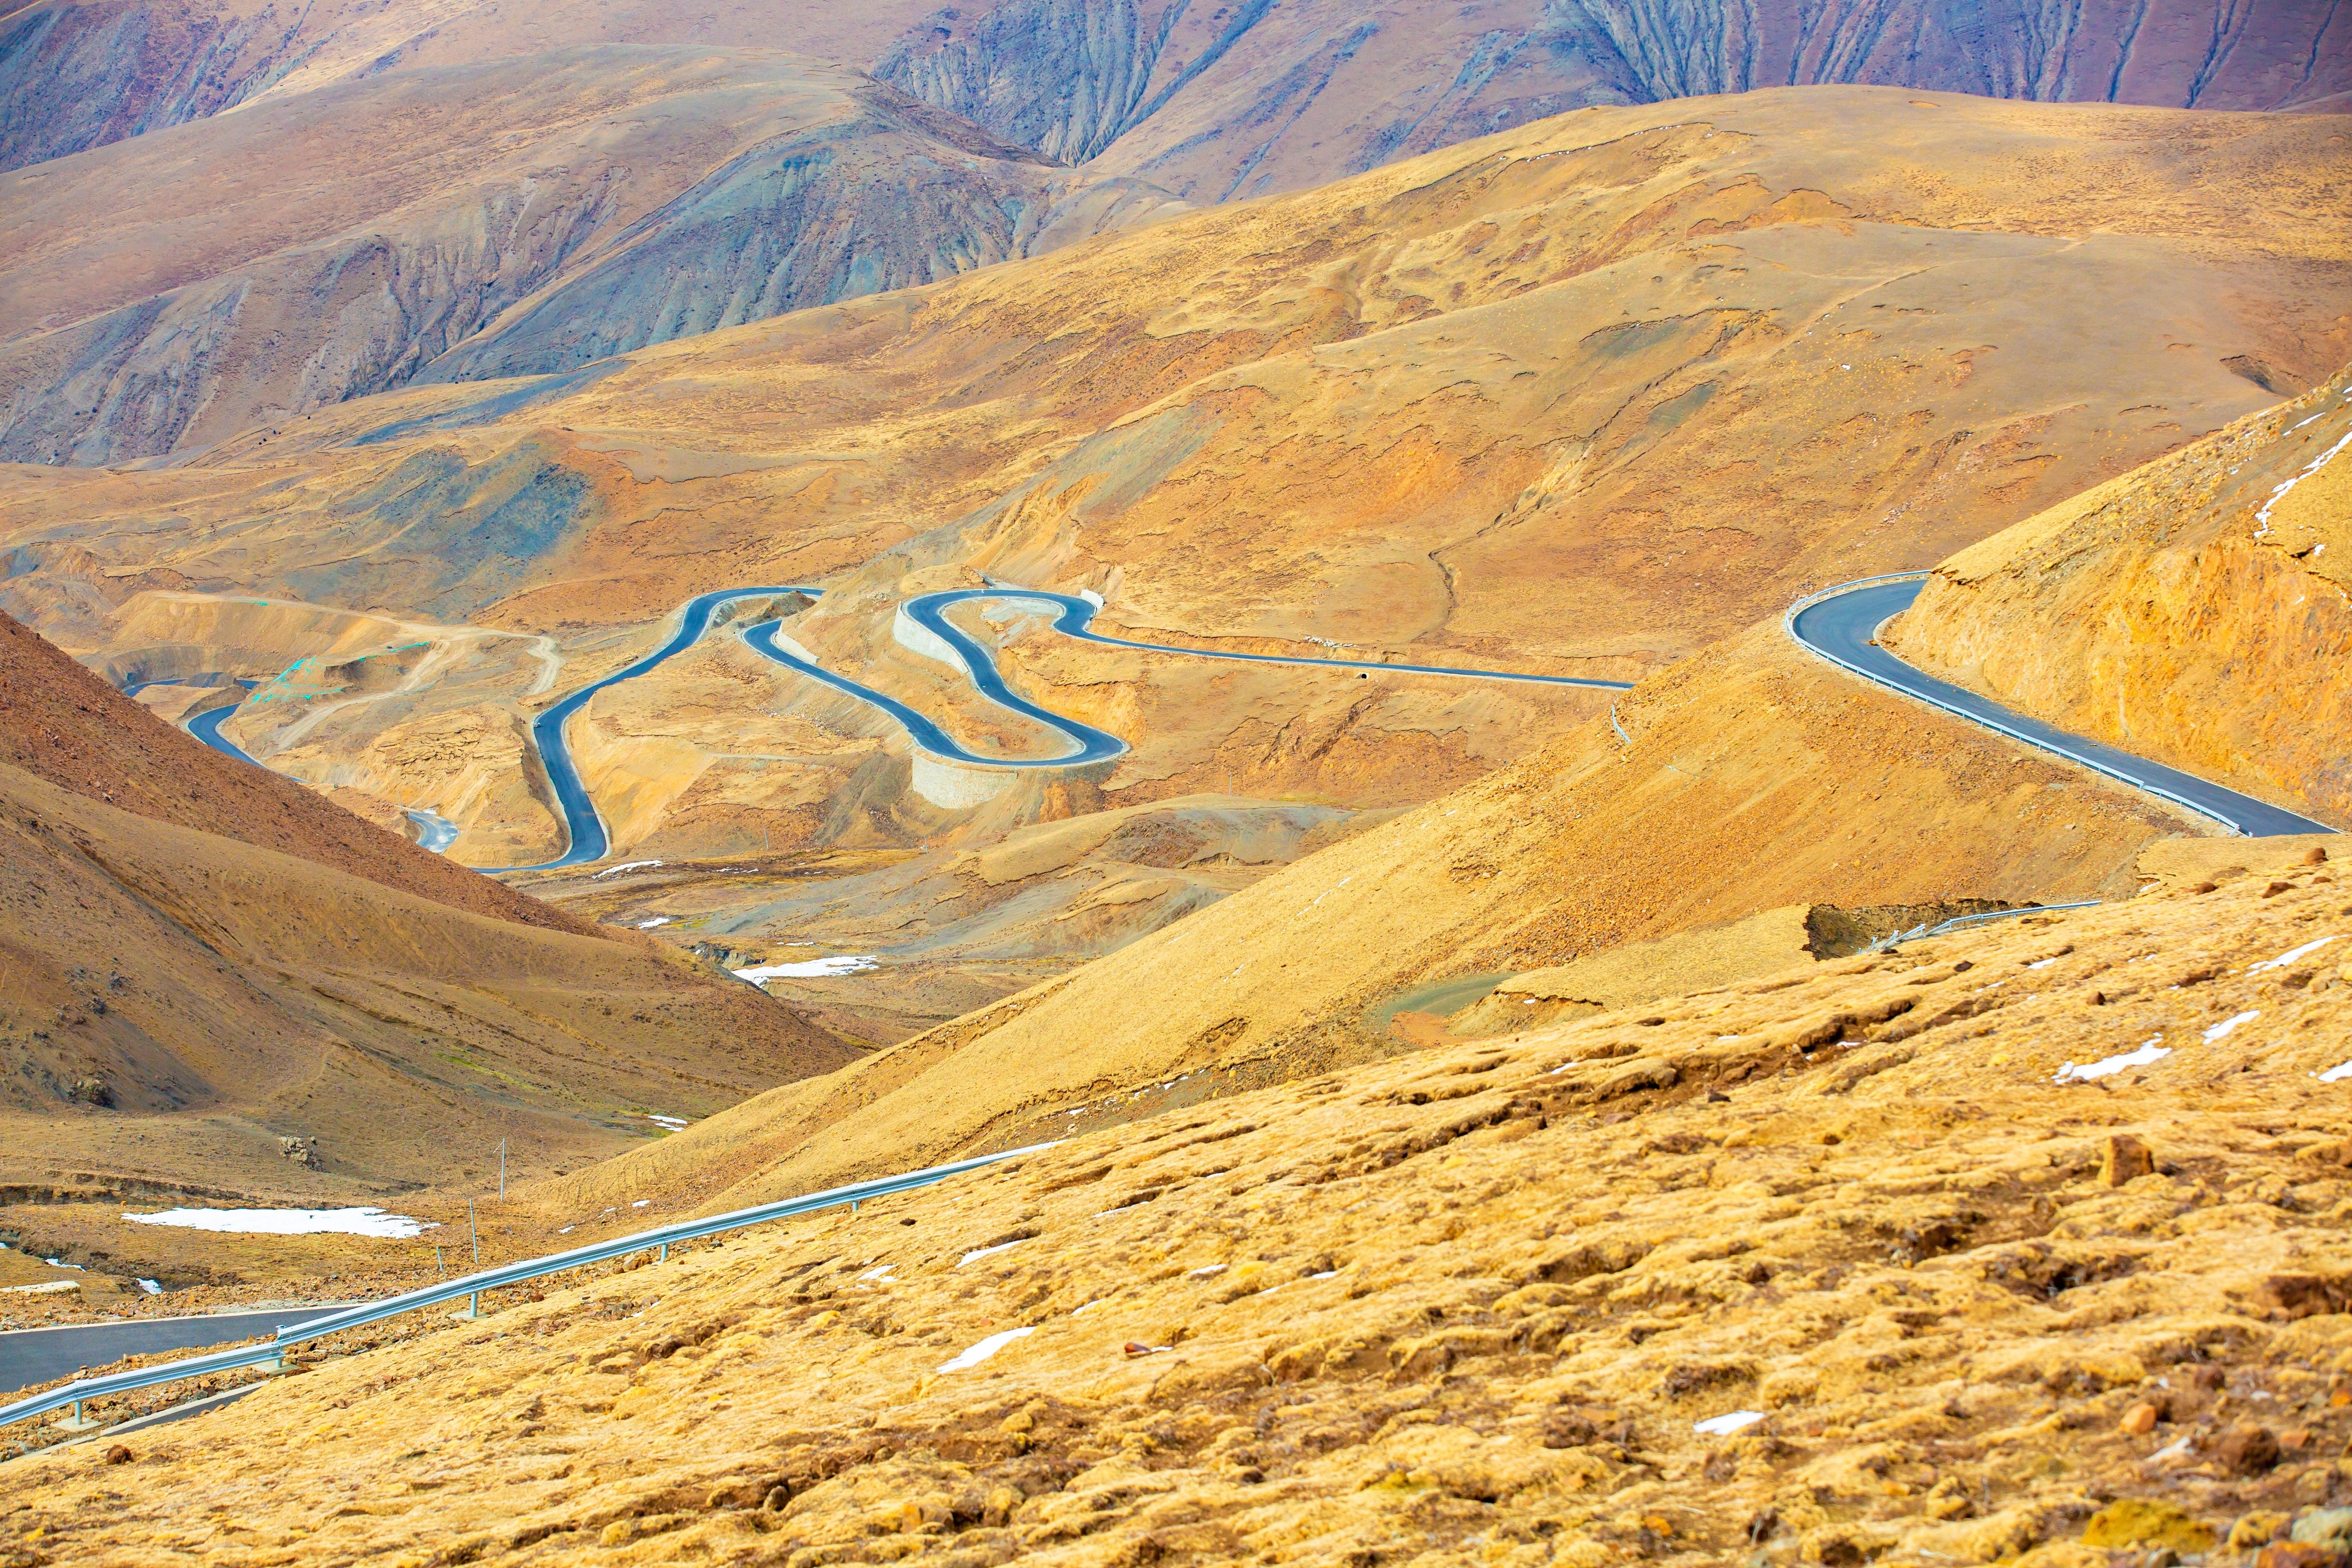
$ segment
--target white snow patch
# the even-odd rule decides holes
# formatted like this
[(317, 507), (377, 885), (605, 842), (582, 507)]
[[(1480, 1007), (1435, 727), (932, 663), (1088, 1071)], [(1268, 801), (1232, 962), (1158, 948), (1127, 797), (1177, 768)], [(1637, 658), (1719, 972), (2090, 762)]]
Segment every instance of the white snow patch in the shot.
[(1034, 1328), (1025, 1326), (1005, 1331), (985, 1338), (950, 1360), (940, 1364), (937, 1371), (942, 1373), (965, 1370), (982, 1363), (1005, 1346), (1016, 1340), (1034, 1332)]
[(593, 874), (591, 879), (599, 879), (640, 868), (657, 868), (664, 864), (659, 858), (641, 861), (625, 863)]
[(2088, 1081), (2137, 1067), (2150, 1065), (2173, 1053), (2171, 1048), (2160, 1046), (2161, 1036), (2157, 1036), (2132, 1051), (2113, 1056), (2087, 1065), (2078, 1066), (2070, 1060), (2063, 1064), (2053, 1081), (2062, 1083), (2069, 1081)]
[(2348, 445), (2352, 445), (2352, 432), (2348, 432), (2336, 444), (2274, 489), (2266, 503), (2257, 511), (2257, 521), (2261, 526), (2254, 537), (2260, 538), (2268, 534), (2270, 514), (2277, 503), (2301, 481), (2326, 465)]
[(689, 1124), (685, 1119), (653, 1113), (647, 1113), (646, 1119), (673, 1131), (682, 1131)]
[(2025, 967), (2030, 970), (2039, 970), (2051, 966), (2059, 961), (2056, 957), (2052, 957), (2032, 963)]
[(2294, 948), (2272, 959), (2256, 963), (2249, 967), (2248, 973), (2258, 973), (2284, 967), (2330, 943), (2342, 939), (2341, 934), (2331, 934)]
[(1697, 1421), (1694, 1425), (1694, 1432), (1706, 1436), (1726, 1436), (1735, 1433), (1765, 1418), (1764, 1413), (1743, 1410)]
[(21, 1286), (0, 1288), (1, 1292), (25, 1294), (47, 1294), (79, 1290), (80, 1287), (79, 1281), (59, 1280)]
[(737, 977), (756, 984), (773, 978), (815, 978), (860, 973), (879, 967), (877, 955), (853, 955), (842, 954), (803, 963), (764, 966), (731, 971)]
[(140, 1279), (134, 1281), (145, 1293), (152, 1295), (159, 1295), (163, 1293), (163, 1289), (157, 1280)]
[(1021, 1244), (1026, 1237), (991, 1246), (967, 1252), (960, 1259), (956, 1267), (960, 1268), (974, 1261), (1009, 1249)]
[(2249, 1010), (2234, 1016), (2206, 1029), (2202, 1037), (2209, 1044), (2216, 1042), (2231, 1034), (2241, 1025), (2252, 1021), (2260, 1016), (2259, 1010)]
[(1329, 1279), (1337, 1277), (1339, 1270), (1328, 1270), (1311, 1274), (1308, 1278), (1318, 1280)]
[(638, 923), (635, 929), (644, 930), (653, 929), (672, 922), (673, 917), (656, 916)]
[(888, 1279), (895, 1266), (885, 1264), (869, 1269), (856, 1278), (859, 1282), (888, 1282)]
[(634, 1200), (630, 1205), (632, 1208), (647, 1206), (651, 1200)]
[(1213, 1264), (1189, 1271), (1189, 1278), (1204, 1278), (1213, 1277), (1226, 1271), (1229, 1266), (1224, 1264)]
[(124, 1213), (122, 1217), (130, 1222), (189, 1228), (219, 1233), (292, 1235), (341, 1234), (383, 1238), (412, 1238), (437, 1225), (368, 1206), (331, 1210), (219, 1209), (177, 1208), (152, 1214)]
[(1073, 1310), (1071, 1316), (1079, 1315), (1106, 1303), (1110, 1298), (1096, 1298)]
[(2315, 1076), (2319, 1081), (2330, 1083), (2347, 1081), (2352, 1081), (2352, 1059)]

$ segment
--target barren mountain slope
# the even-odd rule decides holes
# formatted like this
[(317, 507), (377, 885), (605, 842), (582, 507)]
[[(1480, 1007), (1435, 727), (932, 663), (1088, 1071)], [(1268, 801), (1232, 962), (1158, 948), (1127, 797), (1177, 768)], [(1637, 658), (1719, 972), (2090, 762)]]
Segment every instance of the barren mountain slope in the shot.
[(22, 461), (100, 464), (202, 447), (229, 434), (410, 382), (566, 371), (617, 352), (853, 295), (928, 281), (1175, 208), (1161, 192), (1057, 168), (844, 68), (765, 51), (603, 47), (402, 71), (259, 101), (241, 110), (0, 176), (0, 453)]
[(446, 0), (320, 0), (295, 8), (247, 0), (36, 0), (0, 21), (0, 167), (18, 166), (241, 106), (391, 69), (499, 58), (576, 43), (689, 44), (700, 47), (777, 47), (855, 66), (1060, 161), (1139, 173), (1202, 202), (1297, 188), (1575, 108), (1798, 84), (1875, 83), (2018, 98), (2250, 110), (2339, 103), (2352, 81), (2341, 8), (2310, 0), (2232, 5), (2208, 0), (1991, 10), (1939, 0), (1664, 8), (1612, 0), (1399, 0), (1209, 5), (1190, 0), (987, 0), (944, 7), (916, 0), (832, 6), (772, 0), (717, 11), (617, 0), (536, 0), (470, 6)]
[(172, 729), (12, 618), (0, 613), (0, 763), (124, 812), (263, 847), (472, 913), (586, 936), (593, 928), (540, 901), (430, 854), (273, 773), (241, 764)]
[(2190, 826), (2156, 803), (1858, 682), (1796, 648), (1771, 623), (1652, 679), (1619, 706), (1630, 747), (1601, 719), (1494, 775), (1309, 858), (1087, 966), (893, 1047), (822, 1081), (780, 1088), (629, 1157), (571, 1178), (581, 1205), (660, 1188), (729, 1205), (1019, 1142), (1186, 1076), (1220, 1088), (1296, 1078), (1405, 1048), (1370, 1015), (1381, 1004), (1433, 980), (1538, 970), (1624, 943), (1797, 903), (1934, 905), (1964, 899), (2049, 902), (2131, 895), (2140, 850)]
[(732, 1237), (525, 1301), (493, 1296), (494, 1316), (272, 1380), (229, 1411), (12, 1462), (6, 1548), (58, 1562), (130, 1563), (225, 1553), (353, 1562), (1154, 1563), (2018, 1563), (2021, 1568), (2105, 1568), (2116, 1549), (2151, 1545), (2235, 1567), (2300, 1524), (2310, 1545), (2267, 1563), (2330, 1563), (2315, 1510), (2352, 1500), (2352, 1163), (2346, 1139), (2352, 897), (2328, 867), (2037, 921), (1663, 1005), (1645, 1024), (1612, 1019), (1355, 1069), (1095, 1135), (946, 1185)]
[[(1103, 592), (1112, 629), (1274, 652), (1337, 639), (1366, 657), (1630, 678), (1737, 630), (1822, 582), (1927, 562), (2257, 407), (2347, 358), (2347, 240), (2331, 203), (2351, 150), (2341, 121), (2039, 106), (1825, 88), (1572, 115), (1296, 196), (1208, 212), (957, 279), (642, 350), (583, 382), (408, 388), (232, 442), (174, 472), (0, 474), (0, 541), (17, 550), (7, 601), (92, 660), (126, 646), (115, 611), (146, 571), (202, 592), (299, 599), (559, 635), (568, 686), (641, 652), (688, 594), (738, 583), (830, 584), (792, 633), (833, 667), (917, 702), (980, 745), (1039, 743), (891, 637), (895, 602), (914, 589), (999, 579)], [(1008, 660), (1030, 695), (1110, 727), (1136, 746), (1101, 783), (1108, 802), (1228, 789), (1376, 805), (1423, 800), (1593, 716), (1591, 697), (1234, 666), (1075, 646), (1015, 618)], [(628, 785), (624, 851), (684, 802), (715, 852), (936, 830), (908, 795), (903, 740), (888, 723), (724, 638), (598, 700), (575, 731), (585, 770)], [(301, 724), (306, 778), (361, 757), (421, 758), (369, 784), (398, 800), (436, 800), (470, 763), (446, 745), (411, 745), (381, 705)], [(467, 806), (484, 844), (546, 837), (517, 792)], [(473, 732), (505, 755), (532, 698)], [(295, 707), (239, 734), (267, 759)], [(435, 721), (427, 689), (399, 722)]]
[[(779, 1082), (836, 1067), (854, 1054), (791, 1009), (641, 939), (619, 941), (372, 826), (295, 784), (222, 757), (165, 726), (10, 621), (0, 636), (0, 1182), (61, 1180), (70, 1171), (236, 1192), (348, 1201), (478, 1172), (506, 1136), (517, 1173), (565, 1168), (651, 1130), (630, 1113), (702, 1114)], [(284, 1138), (319, 1141), (312, 1159), (289, 1164), (278, 1143)]]
[(2332, 820), (2352, 821), (2352, 374), (2340, 374), (2321, 389), (2239, 423), (2172, 458), (2004, 531), (1940, 564), (1915, 607), (1890, 628), (1890, 644), (1924, 667), (2056, 723)]

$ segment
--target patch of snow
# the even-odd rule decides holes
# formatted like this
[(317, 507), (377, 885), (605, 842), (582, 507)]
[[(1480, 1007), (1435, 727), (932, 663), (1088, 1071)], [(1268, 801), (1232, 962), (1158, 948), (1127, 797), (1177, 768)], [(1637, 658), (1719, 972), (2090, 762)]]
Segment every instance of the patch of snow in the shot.
[(140, 1279), (134, 1281), (145, 1293), (152, 1295), (159, 1295), (163, 1293), (163, 1289), (157, 1280)]
[(81, 1288), (79, 1281), (58, 1280), (21, 1286), (0, 1288), (5, 1293), (34, 1294), (43, 1294), (77, 1291)]
[(2241, 1025), (2252, 1021), (2260, 1016), (2259, 1010), (2249, 1010), (2234, 1016), (2206, 1029), (2202, 1037), (2209, 1044), (2216, 1042), (2231, 1034)]
[(1079, 1315), (1107, 1302), (1109, 1298), (1096, 1298), (1073, 1310), (1071, 1316)]
[(2069, 1081), (2088, 1081), (2137, 1067), (2150, 1065), (2173, 1053), (2171, 1048), (2160, 1046), (2161, 1036), (2157, 1036), (2132, 1051), (2110, 1057), (2090, 1064), (2078, 1066), (2070, 1060), (2063, 1064), (2053, 1081), (2062, 1083)]
[(557, 1234), (562, 1235), (571, 1234), (576, 1227), (576, 1226), (569, 1226), (560, 1228)]
[(648, 1206), (650, 1200), (634, 1200), (630, 1205), (632, 1208)]
[(2318, 1081), (2329, 1083), (2347, 1081), (2352, 1081), (2352, 1059), (2317, 1075)]
[(2268, 534), (2270, 514), (2277, 503), (2301, 481), (2325, 466), (2348, 445), (2352, 445), (2352, 432), (2348, 432), (2336, 444), (2274, 489), (2269, 499), (2257, 513), (2257, 521), (2261, 525), (2254, 537), (2261, 538)]
[(1328, 1279), (1337, 1278), (1338, 1270), (1330, 1270), (1311, 1274), (1308, 1278), (1318, 1280)]
[(685, 1119), (652, 1113), (646, 1113), (646, 1119), (673, 1131), (682, 1131), (689, 1124)]
[(764, 966), (731, 971), (737, 977), (756, 984), (772, 978), (815, 978), (860, 973), (879, 967), (877, 955), (851, 955), (842, 954), (803, 963)]
[(84, 1271), (83, 1266), (74, 1265), (63, 1262), (58, 1258), (51, 1258), (43, 1259), (48, 1266), (71, 1269), (75, 1271)]
[(2055, 956), (2029, 963), (2026, 967), (2030, 970), (2039, 970), (2051, 966), (2059, 961)]
[(1024, 1237), (970, 1251), (962, 1256), (956, 1266), (960, 1268), (974, 1261), (1009, 1249), (1023, 1243)]
[(2250, 966), (2247, 972), (2251, 973), (2283, 968), (2332, 942), (2343, 939), (2341, 934), (2332, 934), (2304, 944), (2269, 960), (2259, 962)]
[(636, 929), (643, 930), (653, 929), (672, 922), (674, 917), (657, 916), (637, 923)]
[(1766, 1418), (1763, 1412), (1741, 1410), (1694, 1422), (1694, 1432), (1706, 1436), (1728, 1436)]
[(1204, 1278), (1213, 1277), (1226, 1271), (1229, 1266), (1224, 1264), (1213, 1264), (1189, 1271), (1189, 1278)]
[(859, 1282), (887, 1281), (895, 1266), (886, 1264), (869, 1269), (856, 1278)]
[(983, 1339), (948, 1362), (941, 1363), (937, 1370), (942, 1373), (970, 1369), (985, 1362), (1000, 1350), (1018, 1339), (1034, 1333), (1034, 1328), (1024, 1326), (1003, 1331)]
[(438, 1224), (389, 1213), (376, 1207), (367, 1206), (331, 1210), (217, 1209), (178, 1208), (145, 1215), (125, 1212), (121, 1217), (131, 1222), (195, 1229), (218, 1233), (288, 1235), (340, 1234), (393, 1239), (412, 1238)]
[(593, 874), (591, 879), (599, 879), (635, 869), (661, 867), (663, 862), (660, 858), (625, 863)]

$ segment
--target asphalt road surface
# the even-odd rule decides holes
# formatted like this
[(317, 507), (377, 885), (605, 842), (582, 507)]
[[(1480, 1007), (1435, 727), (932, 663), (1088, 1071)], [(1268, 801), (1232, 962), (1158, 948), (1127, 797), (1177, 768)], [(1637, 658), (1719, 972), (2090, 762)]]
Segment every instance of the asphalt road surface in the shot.
[(1976, 693), (1924, 674), (1872, 642), (1880, 626), (1915, 602), (1923, 586), (1923, 579), (1858, 584), (1807, 606), (1790, 618), (1790, 630), (1797, 641), (1859, 676), (1953, 712), (2134, 785), (2173, 799), (2253, 837), (2332, 832), (2329, 826), (2011, 710)]
[(281, 1326), (305, 1321), (336, 1310), (332, 1304), (255, 1311), (58, 1326), (0, 1333), (0, 1395), (73, 1374), (82, 1368), (108, 1365), (124, 1355), (211, 1348), (273, 1333)]

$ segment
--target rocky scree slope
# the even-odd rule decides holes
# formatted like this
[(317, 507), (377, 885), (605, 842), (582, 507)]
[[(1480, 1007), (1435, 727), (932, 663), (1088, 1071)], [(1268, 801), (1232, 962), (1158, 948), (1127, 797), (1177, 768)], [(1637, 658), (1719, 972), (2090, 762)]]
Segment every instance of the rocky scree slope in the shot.
[(854, 295), (919, 284), (1174, 209), (1178, 203), (1135, 182), (1066, 171), (849, 70), (772, 52), (606, 46), (400, 71), (257, 100), (242, 110), (0, 176), (0, 458), (39, 463), (110, 463), (200, 448), (245, 427), (301, 418), (326, 405), (409, 384), (570, 370), (619, 352)]
[(2321, 387), (2235, 425), (2172, 457), (1994, 535), (1938, 566), (1914, 607), (1888, 629), (1889, 645), (1916, 664), (2048, 721), (2340, 824), (2352, 824), (2352, 373), (2341, 373)]
[[(436, 1552), (478, 1562), (1239, 1562), (1361, 1563), (1374, 1553), (1499, 1563), (1990, 1562), (2083, 1568), (2158, 1549), (2241, 1565), (2298, 1529), (2317, 1565), (2352, 1494), (2352, 1153), (2344, 1125), (2352, 896), (2326, 865), (1997, 929), (1661, 1004), (1653, 1013), (1412, 1056), (1128, 1126), (862, 1211), (760, 1229), (497, 1310), (492, 1318), (268, 1383), (227, 1414), (16, 1461), (6, 1544), (58, 1562), (126, 1563), (215, 1545), (373, 1563)], [(2056, 1080), (2155, 1037), (2164, 1053), (2079, 1082)]]
[(846, 7), (772, 0), (718, 14), (621, 0), (540, 0), (480, 8), (441, 0), (323, 0), (291, 10), (252, 0), (37, 0), (0, 21), (0, 168), (20, 166), (219, 112), (390, 70), (496, 59), (574, 41), (779, 48), (853, 66), (1058, 161), (1141, 175), (1200, 202), (1295, 189), (1590, 104), (1630, 104), (1791, 84), (1878, 84), (2042, 100), (2104, 100), (2223, 110), (2338, 105), (2352, 81), (2340, 9), (2308, 0), (2249, 6), (2199, 0), (1982, 11), (1938, 0), (1843, 0), (1832, 5), (1652, 6), (1631, 0), (1390, 0), (1375, 5), (1164, 0), (1011, 0), (942, 7), (922, 0)]

